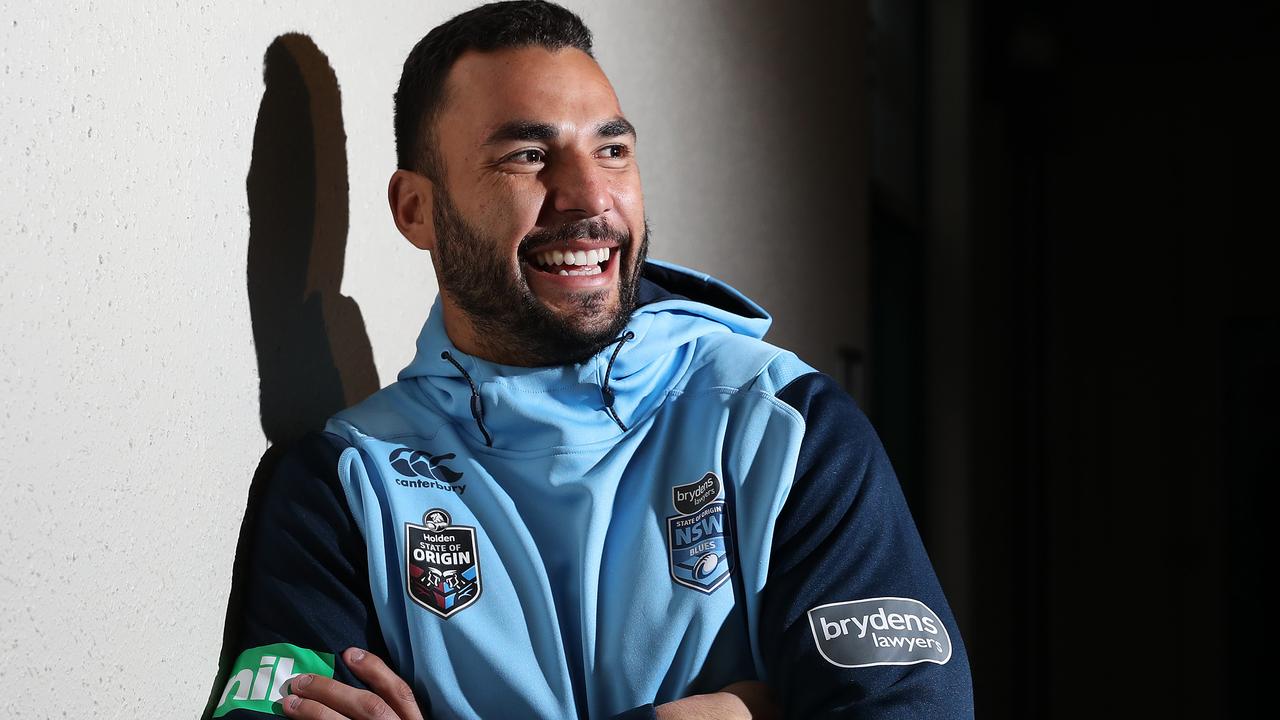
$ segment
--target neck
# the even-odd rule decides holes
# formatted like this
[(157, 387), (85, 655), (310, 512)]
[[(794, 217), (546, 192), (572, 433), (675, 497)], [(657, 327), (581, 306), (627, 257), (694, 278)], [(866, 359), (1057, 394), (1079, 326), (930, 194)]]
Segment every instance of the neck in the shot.
[(482, 333), (465, 313), (450, 300), (447, 294), (441, 293), (445, 331), (451, 343), (462, 352), (480, 359), (499, 364), (520, 367), (531, 367), (539, 365), (524, 354), (495, 342), (492, 333)]

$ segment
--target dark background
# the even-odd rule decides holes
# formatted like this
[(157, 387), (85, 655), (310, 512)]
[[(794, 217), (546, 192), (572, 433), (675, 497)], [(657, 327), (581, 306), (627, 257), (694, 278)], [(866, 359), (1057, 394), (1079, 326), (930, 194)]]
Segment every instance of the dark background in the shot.
[(1271, 483), (1280, 477), (1280, 295), (1276, 280), (1280, 43), (1276, 4), (871, 1), (872, 326), (869, 405), (964, 631), (972, 663), (979, 718), (1114, 716), (1243, 717), (1258, 715), (1268, 683), (1273, 627), (1262, 599), (1263, 526), (1272, 520)]

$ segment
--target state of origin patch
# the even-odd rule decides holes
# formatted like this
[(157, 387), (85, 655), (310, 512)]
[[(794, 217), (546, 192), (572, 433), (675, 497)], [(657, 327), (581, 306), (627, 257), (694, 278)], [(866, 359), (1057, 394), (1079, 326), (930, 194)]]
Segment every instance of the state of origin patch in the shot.
[(448, 618), (475, 603), (482, 589), (475, 527), (453, 525), (450, 515), (443, 509), (435, 508), (425, 512), (422, 525), (406, 523), (406, 586), (408, 594), (414, 602), (442, 618)]
[(672, 487), (672, 503), (679, 514), (667, 518), (667, 529), (671, 578), (678, 584), (710, 595), (730, 578), (733, 567), (733, 548), (731, 528), (723, 495), (723, 483), (713, 472), (707, 472), (698, 482)]

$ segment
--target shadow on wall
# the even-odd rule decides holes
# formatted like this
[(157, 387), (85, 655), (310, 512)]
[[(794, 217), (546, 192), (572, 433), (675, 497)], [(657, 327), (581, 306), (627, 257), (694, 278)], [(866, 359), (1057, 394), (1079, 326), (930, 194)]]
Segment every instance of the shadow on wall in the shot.
[(356, 302), (340, 294), (349, 219), (347, 163), (339, 86), (327, 58), (306, 35), (289, 34), (278, 37), (266, 51), (264, 66), (265, 89), (255, 130), (252, 161), (246, 183), (250, 216), (247, 275), (254, 338), (260, 378), (260, 404), (263, 432), (273, 444), (288, 444), (309, 431), (320, 428), (329, 416), (377, 391), (379, 384), (363, 320)]
[(246, 183), (250, 221), (247, 272), (251, 316), (260, 380), (260, 410), (263, 432), (272, 445), (262, 459), (252, 480), (240, 533), (224, 629), (218, 675), (202, 717), (209, 718), (220, 697), (227, 674), (237, 650), (242, 603), (248, 581), (243, 572), (245, 559), (254, 546), (253, 521), (261, 492), (288, 446), (308, 432), (320, 429), (329, 416), (377, 391), (379, 382), (361, 313), (355, 301), (340, 294), (348, 226), (348, 176), (340, 88), (330, 62), (309, 37), (297, 33), (278, 36), (265, 52), (264, 91), (256, 124), (250, 168)]

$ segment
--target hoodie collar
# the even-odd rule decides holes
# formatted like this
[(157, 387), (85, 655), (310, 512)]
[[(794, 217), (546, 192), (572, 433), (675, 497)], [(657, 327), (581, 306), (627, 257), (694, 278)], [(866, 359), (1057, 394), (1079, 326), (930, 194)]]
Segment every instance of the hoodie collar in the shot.
[(713, 333), (735, 333), (762, 338), (772, 318), (759, 306), (728, 285), (707, 275), (668, 263), (649, 261), (643, 267), (637, 307), (619, 339), (582, 363), (544, 367), (519, 367), (490, 362), (457, 350), (446, 334), (438, 297), (417, 341), (416, 358), (399, 374), (399, 380), (417, 385), (428, 403), (450, 418), (459, 430), (480, 445), (508, 451), (535, 451), (613, 441), (656, 411), (668, 391), (680, 387), (693, 365), (696, 340)]

